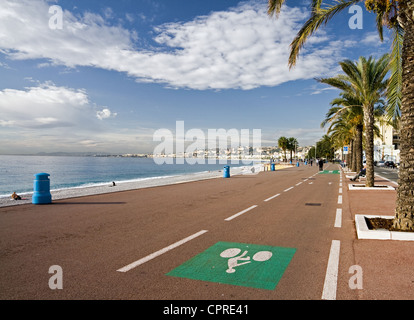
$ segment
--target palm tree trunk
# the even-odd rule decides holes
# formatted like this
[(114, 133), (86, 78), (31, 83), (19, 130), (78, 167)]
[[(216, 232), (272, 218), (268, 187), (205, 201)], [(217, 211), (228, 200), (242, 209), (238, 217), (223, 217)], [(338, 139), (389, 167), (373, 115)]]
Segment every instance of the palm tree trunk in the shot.
[(373, 105), (364, 105), (364, 113), (365, 135), (366, 140), (365, 142), (366, 164), (366, 187), (374, 187), (374, 128), (374, 112), (373, 114), (374, 109)]
[(351, 141), (351, 170), (352, 172), (356, 172), (356, 154), (355, 141), (353, 138)]
[(414, 231), (414, 20), (414, 1), (403, 1), (401, 7), (401, 16), (403, 23), (405, 32), (402, 53), (402, 66), (403, 70), (402, 79), (402, 88), (401, 123), (400, 136), (400, 164), (395, 217), (393, 227), (397, 230)]
[(355, 150), (355, 168), (357, 173), (361, 172), (362, 166), (363, 157), (362, 150), (363, 128), (363, 125), (357, 125), (356, 128)]
[(352, 159), (351, 158), (351, 152), (352, 148), (351, 143), (352, 145), (352, 140), (350, 140), (348, 146), (349, 144), (348, 153), (346, 154), (346, 158), (347, 166), (349, 169), (350, 171)]

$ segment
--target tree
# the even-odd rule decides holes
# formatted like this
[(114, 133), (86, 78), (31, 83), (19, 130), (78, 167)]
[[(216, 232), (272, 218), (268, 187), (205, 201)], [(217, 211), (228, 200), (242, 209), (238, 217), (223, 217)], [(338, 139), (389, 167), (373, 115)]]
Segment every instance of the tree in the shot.
[(316, 144), (316, 150), (314, 145), (309, 150), (307, 155), (306, 158), (311, 159), (315, 157), (316, 158), (325, 158), (331, 161), (334, 157), (334, 150), (335, 152), (334, 146), (332, 142), (332, 140), (328, 135), (324, 135)]
[[(383, 39), (383, 25), (394, 31), (394, 40), (391, 53), (390, 66), (392, 74), (388, 89), (389, 106), (393, 106), (394, 114), (399, 111), (400, 117), (400, 165), (395, 214), (393, 225), (395, 230), (414, 231), (414, 108), (414, 14), (414, 0), (362, 0), (339, 1), (334, 5), (328, 5), (322, 9), (322, 0), (311, 0), (311, 16), (304, 24), (291, 44), (289, 62), (290, 68), (295, 65), (300, 50), (308, 39), (323, 23), (325, 24), (338, 13), (359, 2), (364, 2), (366, 9), (376, 14), (376, 23), (380, 39)], [(278, 16), (285, 0), (268, 0), (268, 14)]]
[[(341, 92), (339, 98), (335, 98), (331, 103), (332, 107), (328, 111), (323, 122), (321, 123), (321, 127), (325, 127), (328, 123), (329, 125), (327, 133), (331, 138), (336, 147), (341, 149), (346, 145), (351, 144), (352, 147), (350, 151), (353, 155), (349, 158), (354, 160), (352, 161), (347, 161), (351, 170), (358, 172), (362, 169), (363, 153), (363, 136), (364, 126), (363, 105), (357, 96), (353, 96), (346, 92)], [(376, 105), (374, 112), (374, 117), (378, 120), (383, 121), (384, 110), (383, 101), (379, 101), (380, 103)], [(379, 126), (374, 125), (374, 136), (380, 136)]]
[(288, 160), (286, 158), (286, 150), (288, 149), (289, 143), (288, 139), (287, 138), (283, 136), (278, 139), (278, 144), (279, 148), (281, 148), (284, 152), (284, 161)]
[(376, 104), (380, 103), (382, 98), (386, 93), (388, 82), (385, 78), (389, 70), (389, 55), (385, 54), (379, 59), (360, 57), (358, 61), (345, 60), (339, 63), (344, 73), (331, 78), (320, 78), (318, 81), (332, 86), (342, 90), (349, 99), (352, 99), (353, 103), (362, 105), (363, 113), (363, 123), (357, 123), (355, 128), (357, 133), (355, 141), (357, 150), (356, 167), (357, 173), (361, 168), (361, 164), (362, 154), (358, 154), (362, 149), (362, 129), (365, 128), (365, 144), (366, 164), (367, 168), (366, 175), (366, 187), (374, 187), (374, 181), (374, 111)]
[(292, 152), (295, 152), (295, 156), (296, 154), (296, 149), (298, 146), (298, 142), (296, 138), (292, 137), (291, 137), (289, 138), (288, 139), (288, 145), (287, 150), (291, 151), (290, 152), (290, 158), (292, 161)]
[[(330, 135), (333, 141), (337, 141), (337, 137), (347, 136), (346, 145), (351, 144), (352, 146), (351, 150), (348, 150), (353, 153), (351, 159), (354, 161), (347, 161), (348, 165), (352, 171), (359, 172), (362, 168), (363, 155), (362, 152), (363, 124), (363, 108), (359, 101), (343, 92), (341, 94), (341, 98), (334, 99), (331, 103), (332, 107), (328, 111), (323, 122), (321, 123), (321, 127), (325, 127), (329, 123), (330, 125), (327, 130), (327, 134)], [(342, 135), (334, 134), (337, 130)]]

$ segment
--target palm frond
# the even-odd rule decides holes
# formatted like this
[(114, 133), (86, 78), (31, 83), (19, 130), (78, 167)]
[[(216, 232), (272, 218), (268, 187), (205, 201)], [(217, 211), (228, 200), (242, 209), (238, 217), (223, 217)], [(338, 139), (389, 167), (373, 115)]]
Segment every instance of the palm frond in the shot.
[(274, 15), (277, 17), (279, 16), (281, 9), (282, 6), (285, 1), (286, 0), (268, 0), (268, 15), (270, 16)]
[(334, 87), (344, 91), (346, 92), (352, 90), (352, 88), (349, 84), (349, 82), (344, 79), (342, 79), (338, 77), (333, 77), (331, 78), (315, 78), (318, 82), (322, 83), (327, 84)]
[(394, 36), (391, 55), (390, 64), (391, 75), (389, 81), (387, 90), (388, 104), (386, 111), (389, 121), (392, 122), (394, 127), (397, 129), (400, 117), (400, 112), (402, 100), (402, 48), (404, 35), (404, 31), (402, 27), (398, 24), (396, 24), (393, 29), (393, 36)]
[(341, 0), (336, 1), (337, 5), (330, 5), (325, 8), (321, 8), (322, 1), (313, 0), (312, 5), (315, 9), (312, 13), (310, 17), (301, 28), (292, 42), (290, 46), (291, 48), (289, 59), (289, 67), (291, 68), (296, 65), (296, 62), (300, 51), (304, 45), (309, 36), (310, 36), (322, 25), (320, 24), (325, 24), (338, 13), (356, 3), (362, 0), (353, 0), (349, 1)]

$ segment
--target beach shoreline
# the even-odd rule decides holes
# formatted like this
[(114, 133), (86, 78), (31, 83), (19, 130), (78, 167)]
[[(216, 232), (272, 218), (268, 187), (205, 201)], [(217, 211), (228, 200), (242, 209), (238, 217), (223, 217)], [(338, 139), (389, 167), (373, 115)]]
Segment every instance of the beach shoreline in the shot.
[[(170, 176), (164, 176), (128, 181), (115, 182), (115, 187), (110, 183), (95, 186), (75, 187), (55, 190), (51, 189), (52, 199), (54, 200), (58, 200), (81, 197), (109, 193), (125, 191), (162, 186), (211, 179), (219, 178), (223, 177), (223, 170), (218, 170), (216, 171), (208, 171)], [(9, 197), (0, 198), (0, 207), (4, 207), (28, 204), (32, 203), (32, 198), (33, 192), (19, 194), (22, 198), (22, 200), (14, 200)], [(259, 174), (258, 173), (264, 170), (264, 164), (259, 164), (252, 166), (244, 166), (231, 168), (231, 175)], [(290, 167), (290, 165), (277, 165), (275, 170), (278, 170)]]

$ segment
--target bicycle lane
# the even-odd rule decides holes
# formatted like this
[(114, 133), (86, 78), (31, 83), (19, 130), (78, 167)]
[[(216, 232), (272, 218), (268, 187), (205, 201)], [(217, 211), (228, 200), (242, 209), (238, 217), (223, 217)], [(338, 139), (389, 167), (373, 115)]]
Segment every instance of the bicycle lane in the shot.
[[(235, 285), (224, 285), (222, 279), (205, 281), (190, 278), (183, 276), (162, 279), (166, 289), (159, 288), (158, 295), (163, 291), (163, 296), (168, 299), (176, 297), (196, 299), (220, 299), (224, 298), (245, 299), (321, 299), (332, 239), (334, 235), (334, 227), (338, 190), (332, 185), (338, 186), (338, 177), (334, 178), (327, 175), (316, 175), (313, 180), (302, 181), (298, 186), (285, 189), (281, 195), (271, 200), (264, 199), (262, 204), (214, 228), (210, 228), (209, 232), (187, 246), (180, 247), (174, 250), (174, 259), (179, 261), (172, 265), (178, 268), (189, 260), (187, 251), (191, 246), (194, 257), (194, 246), (199, 246), (200, 254), (205, 252), (207, 247), (213, 253), (214, 258), (207, 256), (203, 257), (197, 260), (210, 260), (214, 264), (215, 259), (224, 263), (235, 257), (232, 265), (237, 267), (227, 269), (236, 270), (233, 274), (239, 274), (253, 266), (263, 265), (268, 262), (253, 263), (255, 254), (266, 252), (269, 257), (270, 248), (289, 249), (295, 249), (294, 256), (274, 290), (264, 290), (245, 286), (243, 281)], [(246, 267), (242, 261), (249, 254), (252, 259)], [(201, 267), (194, 262), (192, 267), (200, 274)], [(230, 251), (234, 251), (234, 256), (223, 254)], [(166, 255), (164, 259), (171, 259), (172, 253)], [(222, 276), (226, 277), (226, 269), (222, 269)], [(250, 253), (246, 248), (254, 248)], [(320, 206), (308, 205), (321, 203)], [(220, 246), (227, 243), (230, 247)], [(347, 252), (346, 247), (343, 252)]]

